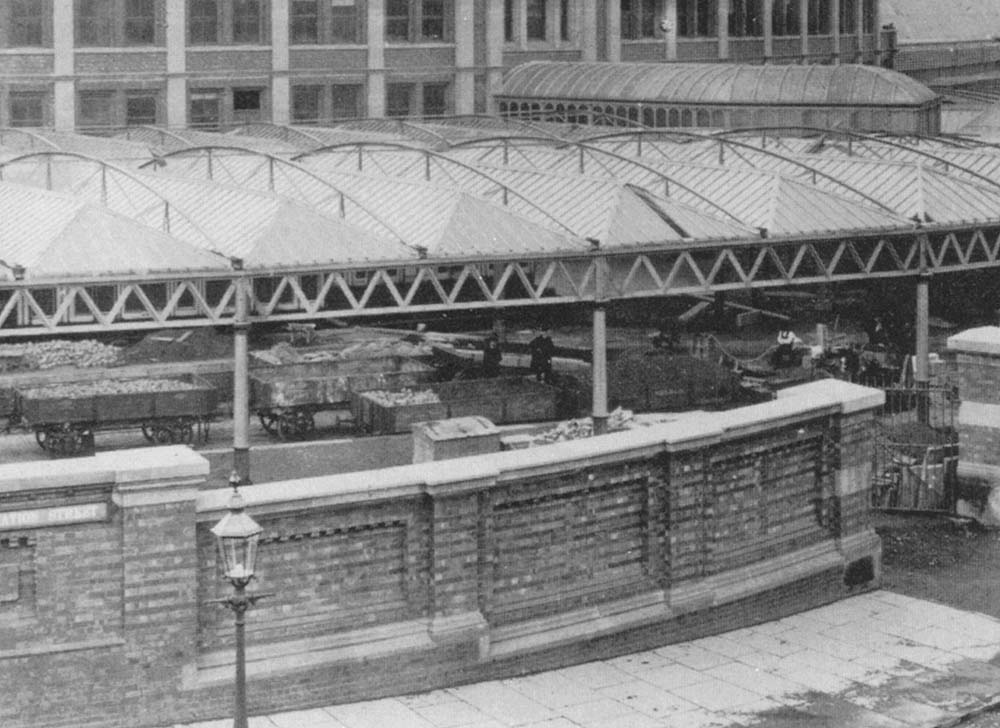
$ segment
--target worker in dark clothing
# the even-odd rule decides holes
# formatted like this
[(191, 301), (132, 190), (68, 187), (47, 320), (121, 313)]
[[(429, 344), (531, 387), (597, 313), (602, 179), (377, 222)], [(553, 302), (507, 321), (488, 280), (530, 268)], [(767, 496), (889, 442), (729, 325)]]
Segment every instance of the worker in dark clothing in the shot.
[(502, 354), (498, 337), (496, 333), (491, 333), (484, 341), (482, 346), (483, 364), (483, 370), (484, 376), (490, 378), (499, 376), (500, 372), (502, 358)]
[(653, 337), (652, 344), (657, 348), (664, 349), (668, 351), (674, 351), (680, 342), (681, 326), (680, 321), (669, 316), (660, 326), (657, 335)]
[(552, 359), (554, 352), (554, 343), (547, 329), (543, 329), (529, 342), (530, 364), (531, 371), (535, 374), (536, 380), (548, 383), (552, 381)]
[(795, 334), (790, 329), (784, 328), (779, 331), (777, 338), (777, 348), (775, 352), (774, 365), (777, 367), (786, 367), (794, 364), (794, 352), (796, 344), (798, 340)]

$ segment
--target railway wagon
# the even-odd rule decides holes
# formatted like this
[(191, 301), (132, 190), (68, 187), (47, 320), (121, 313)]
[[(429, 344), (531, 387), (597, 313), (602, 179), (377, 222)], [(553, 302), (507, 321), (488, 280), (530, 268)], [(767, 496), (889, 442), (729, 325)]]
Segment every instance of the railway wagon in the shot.
[(390, 434), (410, 431), (415, 422), (475, 415), (485, 417), (498, 424), (553, 420), (557, 415), (558, 391), (556, 387), (521, 377), (502, 377), (477, 380), (459, 380), (430, 385), (419, 391), (408, 390), (394, 391), (379, 390), (355, 394), (352, 403), (355, 420), (363, 431), (379, 434)]
[(353, 394), (369, 390), (418, 386), (433, 381), (437, 376), (437, 369), (419, 360), (398, 356), (316, 361), (251, 370), (251, 406), (266, 431), (284, 440), (309, 435), (315, 428), (315, 414), (321, 411), (347, 410)]
[(130, 380), (104, 380), (93, 382), (55, 384), (25, 389), (18, 392), (16, 408), (21, 423), (32, 430), (39, 445), (52, 455), (75, 455), (93, 447), (94, 431), (138, 427), (147, 441), (155, 443), (187, 443), (207, 439), (211, 420), (216, 410), (217, 392), (212, 386), (196, 378), (190, 380), (145, 378)]

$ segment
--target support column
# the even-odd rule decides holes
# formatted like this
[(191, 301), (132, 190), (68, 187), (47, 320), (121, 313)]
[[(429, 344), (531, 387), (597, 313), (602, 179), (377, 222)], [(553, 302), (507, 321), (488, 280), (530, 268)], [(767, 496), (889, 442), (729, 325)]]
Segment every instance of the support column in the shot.
[(167, 69), (166, 92), (166, 125), (173, 127), (185, 127), (187, 123), (186, 51), (186, 0), (167, 0), (166, 9), (166, 56)]
[(832, 40), (833, 40), (833, 60), (835, 64), (839, 64), (841, 52), (840, 45), (840, 0), (832, 0), (830, 4)]
[(763, 0), (763, 5), (762, 10), (763, 16), (762, 21), (764, 45), (764, 63), (768, 63), (772, 60), (774, 55), (773, 38), (773, 27), (772, 23), (773, 11), (773, 0)]
[(290, 105), (291, 101), (289, 72), (290, 66), (289, 37), (289, 2), (272, 2), (271, 7), (271, 27), (272, 31), (271, 46), (272, 51), (271, 68), (271, 105), (272, 121), (277, 124), (289, 124), (291, 119)]
[(725, 60), (729, 58), (729, 46), (728, 21), (730, 10), (730, 0), (718, 0), (717, 11), (718, 45), (718, 59)]
[(930, 274), (925, 272), (920, 275), (917, 284), (916, 298), (915, 335), (915, 354), (914, 381), (917, 392), (917, 413), (918, 421), (923, 424), (928, 424), (930, 419), (929, 404), (929, 388), (930, 384), (929, 369), (929, 288)]
[(593, 322), (592, 351), (592, 409), (593, 429), (594, 435), (603, 434), (607, 431), (608, 411), (607, 391), (606, 330), (606, 314), (604, 304), (599, 302), (595, 306), (592, 314)]
[(486, 106), (485, 110), (487, 114), (495, 114), (497, 110), (494, 96), (501, 91), (503, 79), (503, 54), (505, 42), (504, 25), (504, 3), (500, 2), (486, 3), (486, 26), (485, 30), (486, 44), (485, 54), (486, 72)]
[(605, 23), (605, 41), (606, 61), (611, 62), (621, 62), (621, 12), (620, 3), (613, 0), (605, 3), (606, 22)]
[(474, 54), (475, 32), (475, 0), (455, 0), (455, 54), (456, 72), (453, 97), (454, 101), (454, 113), (459, 114), (473, 114), (475, 109), (475, 63)]
[(800, 0), (799, 8), (800, 14), (801, 51), (803, 63), (808, 61), (810, 49), (809, 48), (809, 28), (808, 23), (809, 19), (808, 6), (808, 0)]
[(249, 436), (249, 371), (248, 352), (249, 314), (249, 280), (242, 275), (235, 282), (234, 353), (233, 442), (233, 469), (239, 479), (239, 484), (244, 485), (250, 483)]
[(73, 2), (64, 1), (53, 3), (53, 49), (54, 53), (53, 70), (54, 80), (53, 121), (56, 131), (74, 131), (76, 122), (75, 113), (74, 49), (73, 26)]
[(366, 113), (369, 117), (376, 118), (384, 117), (386, 105), (385, 52), (385, 35), (384, 31), (385, 17), (385, 0), (370, 0), (367, 4), (368, 10), (367, 36), (368, 48), (368, 69)]
[[(579, 42), (581, 53), (581, 60), (587, 62), (597, 61), (598, 57), (597, 2), (584, 2), (579, 7), (580, 18), (579, 29)], [(671, 3), (676, 0), (667, 0)]]
[(665, 43), (665, 55), (667, 61), (676, 61), (678, 48), (677, 45), (678, 29), (677, 14), (677, 0), (666, 0), (664, 7), (664, 12), (663, 21), (665, 25), (663, 30)]
[(864, 39), (864, 4), (862, 0), (858, 0), (855, 4), (855, 27), (856, 49), (854, 57), (850, 61), (854, 63), (860, 63), (863, 61), (865, 48)]

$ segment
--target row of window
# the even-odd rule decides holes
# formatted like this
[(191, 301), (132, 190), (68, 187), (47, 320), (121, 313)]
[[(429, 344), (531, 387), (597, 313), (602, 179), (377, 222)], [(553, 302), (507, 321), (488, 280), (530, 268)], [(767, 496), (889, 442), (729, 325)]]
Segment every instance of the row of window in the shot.
[[(832, 0), (773, 0), (770, 22), (772, 36), (797, 36), (802, 34), (802, 10), (805, 3), (806, 19), (806, 34), (811, 35), (832, 35)], [(666, 0), (621, 0), (622, 38), (634, 40), (662, 37), (660, 22), (664, 17)], [(718, 33), (718, 0), (676, 0), (676, 33), (681, 38), (716, 37)], [(763, 37), (765, 24), (764, 0), (730, 0), (726, 31), (730, 37)], [(853, 34), (857, 32), (857, 10), (860, 2), (862, 14), (862, 32), (868, 34), (875, 33), (875, 0), (840, 0), (838, 24), (840, 34)]]
[[(289, 39), (292, 44), (353, 44), (365, 42), (366, 0), (187, 0), (187, 42), (192, 45), (245, 44), (270, 44), (270, 2), (289, 3)], [(0, 0), (0, 47), (51, 47), (53, 2), (74, 2), (74, 42), (77, 47), (111, 47), (163, 45), (166, 24), (164, 0)], [(385, 0), (385, 39), (390, 42), (441, 42), (453, 39), (453, 0)]]
[[(163, 124), (166, 118), (163, 96), (159, 90), (98, 89), (78, 91), (76, 102), (76, 126), (84, 130), (114, 129), (126, 126)], [(218, 129), (229, 125), (271, 119), (267, 88), (251, 87), (191, 89), (188, 96), (188, 120), (190, 125), (205, 129)], [(363, 84), (317, 84), (292, 85), (290, 116), (294, 124), (317, 124), (366, 116), (366, 96)], [(447, 82), (393, 82), (386, 85), (386, 115), (394, 117), (443, 116), (452, 111), (451, 85)], [(51, 95), (44, 91), (11, 91), (7, 96), (6, 125), (17, 127), (51, 127)]]
[(908, 109), (904, 110), (847, 108), (825, 109), (821, 108), (805, 109), (795, 106), (765, 106), (754, 108), (706, 108), (674, 107), (644, 104), (640, 105), (511, 101), (500, 101), (498, 107), (500, 115), (534, 121), (547, 121), (585, 125), (627, 127), (640, 125), (651, 128), (749, 128), (761, 126), (782, 126), (833, 127), (846, 125), (851, 129), (865, 131), (894, 131), (900, 133), (936, 133), (939, 126), (937, 109)]
[(520, 40), (550, 42), (568, 42), (571, 38), (573, 8), (570, 0), (504, 0), (504, 38), (506, 42), (513, 43)]

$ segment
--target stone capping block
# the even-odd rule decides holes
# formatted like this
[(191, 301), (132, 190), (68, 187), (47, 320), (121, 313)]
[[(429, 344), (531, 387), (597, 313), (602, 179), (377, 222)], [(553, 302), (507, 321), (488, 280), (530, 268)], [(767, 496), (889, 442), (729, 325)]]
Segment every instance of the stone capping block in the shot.
[(960, 405), (957, 420), (960, 425), (988, 428), (1000, 428), (1000, 405), (976, 402), (964, 401)]
[(948, 338), (946, 344), (949, 351), (984, 354), (995, 356), (1000, 356), (1000, 327), (994, 326), (984, 326), (963, 331)]
[[(879, 407), (885, 402), (882, 391), (830, 379), (781, 390), (775, 401), (719, 412), (695, 412), (670, 422), (587, 439), (563, 442), (532, 448), (452, 459), (443, 468), (441, 463), (421, 463), (381, 469), (244, 486), (240, 490), (250, 510), (260, 509), (270, 512), (425, 495), (445, 497), (488, 488), (501, 481), (561, 471), (571, 464), (583, 467), (652, 455), (665, 450), (678, 451), (703, 447), (721, 441), (728, 433), (749, 427), (760, 427), (828, 410), (849, 413)], [(198, 520), (208, 521), (221, 515), (227, 508), (230, 492), (226, 487), (197, 493)]]
[(204, 480), (210, 470), (206, 459), (185, 446), (143, 448), (101, 453), (93, 456), (60, 460), (50, 460), (0, 465), (0, 492), (9, 494), (21, 491), (101, 484), (124, 486), (157, 486), (167, 482)]
[(837, 405), (842, 414), (850, 414), (883, 406), (885, 402), (884, 391), (836, 379), (825, 379), (783, 389), (777, 392), (778, 400), (795, 398), (801, 401), (800, 406), (805, 408), (811, 404), (816, 408)]

